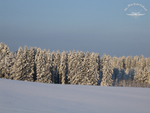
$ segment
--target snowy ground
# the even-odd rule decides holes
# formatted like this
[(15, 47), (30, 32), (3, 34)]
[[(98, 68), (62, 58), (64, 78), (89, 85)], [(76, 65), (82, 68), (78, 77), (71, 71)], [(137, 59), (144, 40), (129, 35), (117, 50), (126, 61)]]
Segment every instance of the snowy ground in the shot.
[(113, 87), (91, 86), (69, 85), (47, 84), (41, 83), (28, 82), (20, 81), (8, 80), (4, 79), (0, 79), (0, 113), (150, 113), (150, 88), (135, 88)]

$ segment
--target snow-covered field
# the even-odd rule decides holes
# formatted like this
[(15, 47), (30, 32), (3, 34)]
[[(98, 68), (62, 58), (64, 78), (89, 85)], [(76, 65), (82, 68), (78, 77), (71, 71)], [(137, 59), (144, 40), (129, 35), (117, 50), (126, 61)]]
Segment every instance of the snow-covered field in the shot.
[(0, 113), (150, 113), (150, 89), (148, 88), (136, 88), (114, 87), (109, 87), (95, 86), (73, 85), (48, 84), (31, 82), (19, 81), (12, 80), (0, 79)]

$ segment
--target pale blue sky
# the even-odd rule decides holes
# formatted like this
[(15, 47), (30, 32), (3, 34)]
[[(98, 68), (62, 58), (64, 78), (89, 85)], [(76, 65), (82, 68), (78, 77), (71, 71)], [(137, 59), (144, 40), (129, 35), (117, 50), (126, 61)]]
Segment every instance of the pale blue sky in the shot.
[[(10, 51), (17, 51), (20, 45), (22, 48), (26, 45), (32, 47), (41, 47), (41, 49), (50, 49), (50, 51), (57, 50), (63, 51), (76, 50), (87, 52), (87, 51), (99, 53), (101, 57), (105, 53), (108, 55), (115, 56), (119, 57), (125, 55), (125, 56), (136, 55), (140, 56), (142, 54), (146, 57), (150, 57), (150, 51), (149, 53), (150, 43), (150, 0), (0, 0), (0, 42), (2, 42), (9, 46)], [(139, 7), (132, 7), (125, 12), (124, 9), (131, 3), (138, 3), (143, 5), (149, 10), (146, 12)], [(135, 11), (145, 13), (145, 15), (140, 17), (135, 18), (130, 16), (127, 16), (126, 13), (131, 13), (130, 9), (135, 12)]]

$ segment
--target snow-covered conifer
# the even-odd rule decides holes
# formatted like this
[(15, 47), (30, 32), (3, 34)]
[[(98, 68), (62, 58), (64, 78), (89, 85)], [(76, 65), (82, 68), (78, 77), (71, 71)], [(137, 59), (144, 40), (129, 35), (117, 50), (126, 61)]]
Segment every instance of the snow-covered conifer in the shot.
[(22, 69), (23, 71), (23, 66), (22, 62), (23, 64), (22, 58), (23, 60), (23, 50), (20, 46), (19, 48), (15, 59), (14, 64), (12, 68), (11, 77), (9, 78), (16, 80), (22, 80), (21, 77), (23, 76)]
[(117, 65), (118, 61), (118, 59), (115, 55), (112, 59), (112, 67), (114, 68), (118, 68), (118, 63)]
[(125, 60), (125, 69), (130, 69), (131, 67), (132, 60), (132, 56), (129, 57), (129, 55)]
[(10, 66), (9, 55), (10, 51), (9, 53), (9, 47), (3, 43), (0, 43), (0, 78), (8, 78), (8, 77), (10, 73), (9, 70), (10, 72)]
[(139, 68), (140, 68), (144, 69), (146, 65), (146, 63), (145, 59), (143, 55), (142, 54), (139, 60)]
[(34, 81), (34, 77), (33, 79), (34, 73), (34, 53), (33, 48), (30, 48), (29, 51), (26, 45), (24, 48), (24, 50), (20, 47), (17, 53), (16, 60), (14, 63), (13, 67), (12, 78), (16, 80), (30, 81)]
[(134, 81), (137, 83), (141, 82), (140, 83), (144, 80), (142, 80), (143, 76), (142, 78), (143, 74), (143, 70), (142, 69), (137, 67), (136, 69), (135, 67), (135, 72)]
[(150, 58), (146, 58), (146, 67), (150, 68)]
[(64, 50), (61, 54), (61, 58), (60, 62), (61, 60), (60, 65), (59, 75), (61, 79), (60, 81), (59, 79), (59, 83), (65, 84), (66, 82), (67, 66), (67, 54)]
[(99, 69), (99, 64), (100, 60), (99, 59), (99, 55), (94, 53), (93, 52), (90, 56), (90, 62), (88, 74), (89, 75), (90, 85), (98, 85), (99, 83), (99, 79), (100, 75), (99, 77), (100, 70)]
[(70, 68), (69, 66), (71, 59), (72, 52), (70, 50), (69, 53), (67, 55), (67, 71), (66, 80), (66, 84), (70, 83), (69, 82), (69, 78)]
[(117, 61), (117, 65), (119, 69), (119, 70), (124, 68), (124, 60), (121, 56), (120, 59), (119, 57)]
[(102, 79), (101, 86), (112, 86), (113, 81), (112, 78), (113, 71), (110, 60), (110, 56), (106, 56), (106, 54), (103, 55), (102, 67), (103, 65), (102, 72)]
[(37, 81), (36, 79), (37, 82), (48, 83), (52, 83), (52, 79), (51, 75), (52, 77), (51, 71), (50, 56), (46, 50), (42, 50), (44, 51), (40, 51), (39, 56), (36, 56), (37, 62), (36, 67)]
[(56, 52), (56, 56), (54, 60), (56, 70), (55, 68), (56, 72), (56, 76), (55, 77), (56, 79), (56, 83), (60, 83), (61, 79), (61, 77), (59, 77), (60, 63), (61, 56), (59, 50)]
[(112, 77), (113, 81), (113, 85), (115, 85), (118, 73), (119, 73), (119, 67), (117, 63), (118, 63), (118, 58), (115, 56), (111, 59), (113, 71)]
[(7, 55), (8, 56), (10, 52), (9, 51), (9, 47), (3, 43), (0, 43), (0, 51), (1, 59)]
[(148, 68), (144, 68), (142, 78), (142, 83), (148, 84), (149, 80), (149, 74), (148, 76), (149, 72), (149, 69)]
[(92, 71), (91, 73), (92, 69), (92, 67), (90, 71), (90, 63), (91, 62), (90, 59), (90, 54), (88, 51), (85, 55), (84, 60), (85, 61), (81, 62), (82, 66), (80, 70), (82, 75), (81, 76), (81, 80), (80, 84), (87, 85), (92, 85), (91, 81), (92, 82), (91, 80), (90, 82), (90, 78), (92, 77)]
[(56, 54), (54, 50), (50, 55), (51, 55), (51, 62), (52, 60), (51, 66), (52, 80), (55, 84), (56, 82), (56, 66), (55, 62)]
[(78, 57), (77, 54), (74, 50), (73, 53), (72, 53), (70, 61), (68, 65), (69, 65), (69, 72), (68, 79), (70, 84), (81, 84), (81, 81), (84, 75), (83, 70), (83, 65), (82, 65), (84, 54), (85, 53), (81, 52), (80, 53)]

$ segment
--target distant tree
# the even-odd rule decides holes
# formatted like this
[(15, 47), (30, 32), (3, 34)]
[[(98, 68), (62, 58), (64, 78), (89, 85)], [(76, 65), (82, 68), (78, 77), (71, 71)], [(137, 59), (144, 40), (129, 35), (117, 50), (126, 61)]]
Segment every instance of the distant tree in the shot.
[(100, 79), (99, 72), (100, 74), (99, 65), (99, 61), (100, 63), (99, 59), (99, 55), (94, 53), (93, 52), (90, 56), (90, 62), (88, 74), (89, 75), (90, 85), (98, 85), (99, 83), (99, 77)]
[(82, 65), (81, 70), (80, 70), (82, 75), (80, 76), (82, 77), (81, 82), (80, 84), (87, 85), (91, 85), (92, 84), (90, 80), (90, 79), (92, 75), (92, 71), (91, 73), (92, 69), (90, 72), (90, 61), (91, 63), (90, 58), (90, 54), (88, 51), (85, 55), (84, 60), (83, 58), (83, 62), (81, 62)]
[(146, 58), (146, 67), (150, 68), (150, 58)]
[(120, 57), (119, 59), (118, 57), (117, 64), (119, 66), (116, 66), (120, 69), (119, 70), (124, 68), (124, 58)]
[(71, 52), (69, 52), (68, 57), (68, 71), (67, 78), (68, 76), (67, 80), (68, 78), (68, 83), (70, 83), (71, 84), (73, 80), (72, 79), (72, 78), (75, 73), (74, 69), (75, 71), (75, 64), (74, 66), (75, 62), (74, 64), (76, 57), (76, 53), (74, 49), (71, 55)]
[(132, 60), (132, 56), (129, 57), (129, 55), (125, 60), (125, 69), (128, 69), (128, 71), (131, 67)]
[(149, 80), (149, 69), (148, 68), (144, 68), (142, 78), (142, 83), (148, 84)]
[(54, 50), (50, 55), (51, 55), (51, 60), (52, 62), (51, 65), (52, 63), (51, 67), (52, 79), (52, 82), (53, 80), (55, 84), (56, 82), (56, 66), (55, 62), (56, 54)]
[[(118, 58), (115, 56), (111, 59), (112, 61), (111, 61), (112, 62), (112, 66), (113, 68), (119, 68), (118, 64), (120, 64), (118, 63)], [(117, 64), (118, 63), (118, 64)]]
[(67, 54), (64, 50), (61, 55), (61, 59), (60, 62), (61, 60), (60, 65), (59, 74), (60, 78), (59, 83), (66, 84), (66, 76), (68, 67), (67, 66)]
[(97, 71), (99, 75), (98, 80), (98, 85), (100, 85), (101, 81), (101, 61), (100, 56), (97, 52), (95, 55), (96, 62), (98, 67), (97, 66)]
[(36, 70), (37, 78), (36, 82), (37, 80), (37, 82), (48, 83), (52, 83), (52, 77), (51, 70), (50, 57), (49, 59), (50, 56), (46, 50), (42, 50), (44, 51), (40, 51), (39, 56), (36, 56), (37, 61), (36, 68), (37, 72)]
[(9, 74), (10, 67), (9, 69), (10, 66), (9, 55), (9, 52), (10, 54), (8, 46), (3, 43), (0, 43), (0, 78), (8, 78)]
[(82, 82), (81, 81), (84, 76), (84, 71), (83, 67), (85, 66), (82, 65), (84, 58), (84, 54), (85, 53), (81, 52), (77, 54), (74, 50), (71, 56), (69, 64), (68, 63), (69, 68), (69, 72), (68, 79), (70, 84), (82, 84)]
[(102, 79), (101, 86), (112, 86), (113, 81), (112, 78), (113, 71), (110, 60), (110, 56), (106, 56), (106, 54), (103, 55), (103, 59), (102, 66), (103, 64), (102, 73)]
[(67, 55), (67, 69), (66, 80), (66, 84), (70, 83), (69, 82), (69, 77), (70, 69), (69, 65), (71, 61), (71, 56), (72, 54), (70, 50), (69, 53)]
[(26, 62), (28, 66), (26, 69), (26, 77), (28, 81), (35, 81), (35, 75), (36, 77), (35, 72), (35, 52), (34, 48), (30, 47), (29, 48), (27, 52), (27, 56), (26, 59), (27, 57), (27, 62)]
[(13, 67), (12, 78), (16, 80), (30, 81), (34, 81), (34, 53), (33, 48), (29, 48), (29, 50), (26, 45), (24, 48), (24, 50), (20, 47), (19, 49), (16, 57), (16, 61), (14, 63)]
[(16, 80), (22, 80), (22, 77), (24, 74), (22, 70), (23, 70), (23, 59), (22, 61), (23, 57), (23, 50), (20, 46), (17, 53), (14, 63), (14, 64), (12, 68), (11, 77), (9, 78)]
[(8, 79), (12, 79), (12, 76), (15, 70), (14, 69), (14, 65), (16, 61), (17, 53), (18, 52), (10, 52), (9, 57), (9, 73), (10, 71)]
[(4, 57), (9, 55), (10, 51), (9, 52), (9, 47), (3, 43), (0, 43), (0, 51), (1, 59)]
[(148, 68), (148, 78), (147, 76), (148, 80), (148, 84), (150, 85), (150, 68)]
[(134, 56), (131, 62), (131, 67), (132, 69), (138, 67), (139, 57), (138, 56)]
[(146, 63), (145, 59), (143, 55), (142, 54), (139, 60), (139, 68), (140, 68), (144, 69), (146, 65)]
[(61, 56), (59, 50), (58, 50), (56, 54), (56, 56), (54, 60), (55, 65), (54, 63), (56, 69), (54, 70), (56, 70), (56, 74), (55, 79), (56, 77), (56, 83), (60, 83), (61, 77), (59, 77), (60, 66), (60, 62)]
[(112, 77), (113, 81), (113, 85), (115, 85), (118, 73), (119, 73), (119, 67), (117, 63), (118, 63), (118, 58), (114, 56), (111, 60), (112, 64), (113, 72)]
[(140, 83), (144, 80), (142, 80), (143, 76), (142, 78), (143, 74), (143, 70), (140, 68), (135, 68), (135, 73), (134, 80), (136, 83)]
[[(8, 79), (10, 74), (10, 59), (9, 59), (9, 56), (6, 56), (2, 58), (2, 56), (0, 55), (0, 59), (2, 60), (0, 61), (0, 78), (7, 78)], [(2, 58), (2, 59), (1, 58)]]

